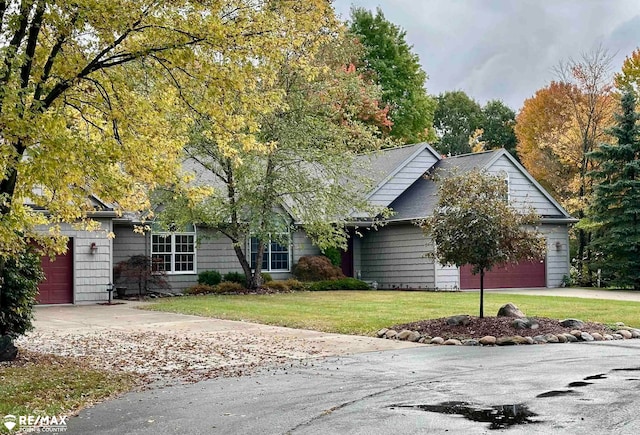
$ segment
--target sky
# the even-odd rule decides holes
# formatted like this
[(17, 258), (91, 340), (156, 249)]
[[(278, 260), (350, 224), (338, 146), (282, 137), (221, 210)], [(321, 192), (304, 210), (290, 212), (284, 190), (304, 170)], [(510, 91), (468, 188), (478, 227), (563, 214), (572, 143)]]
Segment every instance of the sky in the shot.
[(406, 31), (406, 39), (420, 59), (422, 67), (429, 77), (426, 84), (428, 93), (434, 95), (453, 90), (462, 90), (481, 104), (494, 99), (499, 99), (516, 111), (520, 110), (525, 99), (532, 97), (536, 91), (557, 78), (553, 70), (560, 62), (575, 59), (601, 45), (613, 55), (612, 72), (619, 71), (625, 58), (640, 46), (640, 0), (363, 0), (334, 0), (334, 7), (338, 15), (347, 20), (352, 5), (373, 10), (380, 6), (386, 18)]

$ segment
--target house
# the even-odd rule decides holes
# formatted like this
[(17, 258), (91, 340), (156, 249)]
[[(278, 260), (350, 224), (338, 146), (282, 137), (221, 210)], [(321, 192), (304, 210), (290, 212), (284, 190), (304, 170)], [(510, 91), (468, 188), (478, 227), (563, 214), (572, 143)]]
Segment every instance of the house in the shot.
[[(422, 143), (390, 149), (359, 157), (366, 170), (374, 177), (375, 186), (367, 197), (371, 203), (391, 208), (394, 213), (381, 228), (371, 229), (368, 217), (354, 215), (348, 249), (343, 255), (342, 268), (346, 275), (377, 282), (379, 289), (466, 289), (479, 287), (479, 278), (472, 275), (469, 268), (445, 267), (424, 257), (425, 252), (434, 248), (415, 223), (432, 213), (437, 199), (437, 185), (423, 175), (439, 169), (447, 170), (454, 168), (461, 172), (479, 168), (504, 177), (509, 187), (509, 201), (516, 207), (532, 206), (542, 218), (538, 228), (547, 241), (546, 257), (542, 262), (524, 263), (493, 270), (485, 274), (485, 287), (558, 287), (569, 272), (568, 226), (576, 222), (508, 152), (500, 150), (443, 158), (428, 144)], [(161, 262), (173, 291), (181, 291), (197, 282), (197, 273), (206, 270), (216, 270), (222, 273), (241, 270), (231, 243), (224, 235), (210, 229), (193, 226), (172, 232), (152, 231), (142, 234), (133, 232), (134, 218), (108, 215), (106, 209), (100, 221), (105, 231), (85, 234), (68, 229), (71, 251), (51, 264), (66, 261), (67, 298), (40, 300), (44, 303), (72, 303), (93, 302), (107, 299), (106, 285), (113, 280), (112, 269), (114, 265), (134, 255), (145, 255)], [(319, 250), (305, 234), (303, 228), (295, 225), (288, 246), (272, 243), (267, 246), (265, 270), (275, 279), (285, 279), (291, 276), (292, 266), (303, 256), (320, 254)], [(44, 272), (51, 278), (49, 282), (58, 281), (59, 272), (52, 272), (53, 264)], [(248, 238), (247, 255), (255, 250)], [(107, 238), (107, 233), (116, 234), (114, 239)]]

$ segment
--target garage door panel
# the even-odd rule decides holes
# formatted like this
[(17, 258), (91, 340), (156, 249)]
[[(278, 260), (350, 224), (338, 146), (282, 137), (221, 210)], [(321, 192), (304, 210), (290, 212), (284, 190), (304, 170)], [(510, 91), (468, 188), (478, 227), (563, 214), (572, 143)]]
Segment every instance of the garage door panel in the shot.
[[(546, 266), (544, 261), (535, 261), (533, 262), (523, 262), (500, 267), (496, 267), (485, 273), (484, 288), (511, 288), (546, 287)], [(460, 285), (461, 289), (476, 289), (480, 288), (480, 274), (472, 275), (470, 266), (467, 265), (460, 268)]]
[(73, 261), (72, 240), (69, 240), (66, 254), (56, 256), (53, 262), (46, 256), (41, 259), (41, 265), (45, 275), (45, 280), (39, 284), (39, 293), (37, 299), (38, 303), (43, 304), (54, 304), (73, 303)]

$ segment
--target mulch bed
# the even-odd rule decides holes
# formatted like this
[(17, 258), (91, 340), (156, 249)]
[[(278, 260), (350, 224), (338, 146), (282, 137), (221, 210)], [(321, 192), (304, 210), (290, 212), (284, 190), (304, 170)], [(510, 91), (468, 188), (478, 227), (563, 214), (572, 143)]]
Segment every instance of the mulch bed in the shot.
[[(398, 331), (405, 329), (419, 332), (420, 334), (435, 337), (462, 339), (474, 338), (478, 339), (488, 335), (496, 337), (507, 336), (532, 336), (550, 334), (568, 333), (575, 328), (567, 328), (560, 325), (559, 320), (541, 317), (529, 317), (539, 322), (539, 327), (535, 329), (517, 329), (512, 326), (514, 318), (506, 317), (486, 317), (482, 318), (470, 316), (470, 323), (465, 326), (461, 325), (453, 326), (446, 324), (446, 318), (433, 319), (393, 326), (389, 328)], [(588, 332), (597, 332), (604, 335), (613, 332), (605, 324), (592, 322), (584, 322), (584, 326), (580, 330)]]

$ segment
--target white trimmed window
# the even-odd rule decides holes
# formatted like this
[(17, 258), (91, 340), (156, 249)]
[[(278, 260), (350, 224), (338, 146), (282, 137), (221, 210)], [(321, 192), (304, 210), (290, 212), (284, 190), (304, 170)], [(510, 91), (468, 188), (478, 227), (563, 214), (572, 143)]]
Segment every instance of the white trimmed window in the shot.
[[(265, 245), (262, 260), (262, 270), (266, 272), (275, 272), (279, 271), (286, 272), (290, 271), (290, 262), (291, 254), (290, 243), (283, 245), (274, 241), (270, 240)], [(255, 269), (258, 246), (258, 240), (256, 237), (252, 237), (249, 242), (250, 265), (252, 269)]]
[(179, 232), (152, 232), (151, 237), (151, 250), (152, 266), (154, 271), (163, 271), (169, 274), (192, 274), (196, 273), (196, 239), (195, 228), (192, 226), (191, 231)]

